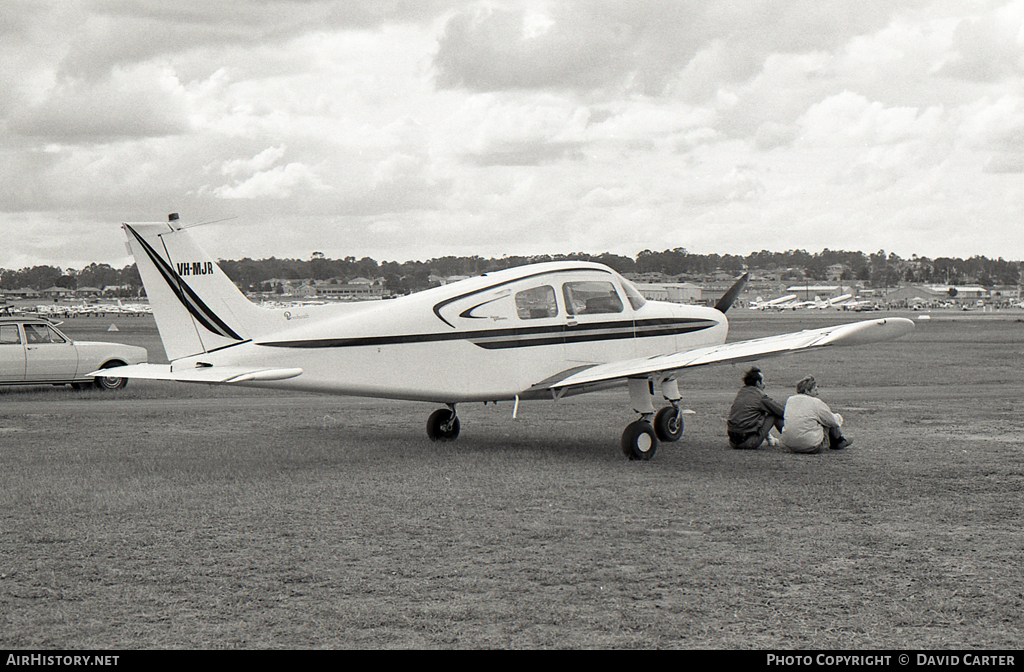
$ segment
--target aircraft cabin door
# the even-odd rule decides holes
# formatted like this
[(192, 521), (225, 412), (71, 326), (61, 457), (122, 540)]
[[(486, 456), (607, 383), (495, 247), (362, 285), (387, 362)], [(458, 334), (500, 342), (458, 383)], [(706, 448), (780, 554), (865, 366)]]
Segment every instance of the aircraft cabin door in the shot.
[(596, 278), (567, 281), (562, 284), (562, 293), (567, 315), (565, 334), (565, 347), (567, 359), (573, 362), (592, 364), (603, 363), (635, 357), (634, 323), (632, 309), (624, 302), (615, 285), (610, 279)]

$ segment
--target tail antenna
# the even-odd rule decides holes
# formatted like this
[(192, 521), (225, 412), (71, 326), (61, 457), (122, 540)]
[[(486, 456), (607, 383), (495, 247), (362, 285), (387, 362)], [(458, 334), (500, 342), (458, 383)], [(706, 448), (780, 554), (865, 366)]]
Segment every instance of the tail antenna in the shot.
[(234, 216), (223, 218), (216, 220), (209, 220), (187, 225), (182, 225), (178, 224), (179, 220), (179, 213), (170, 213), (168, 216), (168, 222), (170, 226), (176, 230), (188, 229), (210, 224), (212, 224), (232, 220), (238, 217)]

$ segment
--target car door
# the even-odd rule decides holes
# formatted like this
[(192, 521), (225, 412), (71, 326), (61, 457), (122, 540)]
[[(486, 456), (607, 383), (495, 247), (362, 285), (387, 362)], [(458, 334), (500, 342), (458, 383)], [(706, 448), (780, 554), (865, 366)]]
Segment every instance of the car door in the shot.
[(77, 353), (72, 343), (49, 325), (38, 323), (27, 323), (23, 325), (25, 336), (26, 369), (25, 376), (26, 381), (65, 381), (74, 379), (77, 371)]
[(26, 355), (18, 324), (0, 324), (0, 383), (23, 382), (25, 378), (26, 366)]

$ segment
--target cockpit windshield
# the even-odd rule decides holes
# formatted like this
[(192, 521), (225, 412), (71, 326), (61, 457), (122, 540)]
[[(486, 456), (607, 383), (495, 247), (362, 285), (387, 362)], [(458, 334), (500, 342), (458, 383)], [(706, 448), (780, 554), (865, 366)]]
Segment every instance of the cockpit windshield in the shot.
[(636, 288), (627, 280), (620, 277), (621, 285), (633, 309), (636, 310), (643, 306), (647, 302)]

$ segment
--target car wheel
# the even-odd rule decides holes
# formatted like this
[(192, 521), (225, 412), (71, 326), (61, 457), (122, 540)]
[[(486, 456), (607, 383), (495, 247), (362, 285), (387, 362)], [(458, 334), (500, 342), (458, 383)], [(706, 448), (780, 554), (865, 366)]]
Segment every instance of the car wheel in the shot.
[[(104, 390), (116, 390), (124, 388), (127, 385), (128, 379), (114, 376), (98, 376), (93, 379), (93, 383), (96, 388)], [(121, 362), (112, 362), (103, 368), (110, 368), (123, 365)]]

